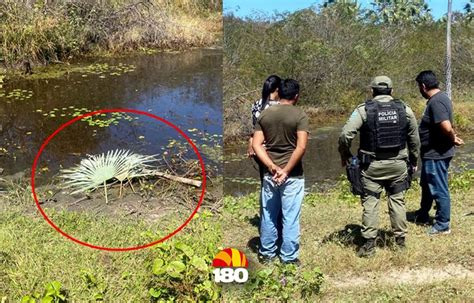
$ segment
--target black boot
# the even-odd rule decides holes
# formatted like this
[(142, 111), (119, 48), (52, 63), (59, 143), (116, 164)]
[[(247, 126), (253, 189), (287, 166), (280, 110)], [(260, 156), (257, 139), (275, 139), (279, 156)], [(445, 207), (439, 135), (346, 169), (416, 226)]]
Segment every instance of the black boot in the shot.
[(404, 236), (400, 236), (395, 238), (395, 242), (398, 247), (398, 248), (402, 249), (406, 248), (405, 239), (405, 237)]
[(364, 245), (361, 246), (356, 254), (360, 257), (370, 257), (374, 255), (375, 253), (375, 245), (376, 247), (375, 239), (371, 238), (373, 239), (367, 239)]

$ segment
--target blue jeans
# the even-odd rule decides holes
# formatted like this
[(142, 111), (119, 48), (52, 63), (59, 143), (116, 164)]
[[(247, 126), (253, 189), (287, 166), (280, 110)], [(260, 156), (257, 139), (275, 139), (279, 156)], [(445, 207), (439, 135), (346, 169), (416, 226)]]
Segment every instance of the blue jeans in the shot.
[(264, 256), (271, 258), (277, 256), (278, 246), (277, 247), (278, 236), (279, 216), (281, 212), (282, 240), (280, 250), (280, 257), (283, 262), (292, 261), (298, 257), (299, 245), (300, 226), (299, 222), (301, 207), (304, 195), (304, 178), (288, 178), (283, 185), (277, 186), (272, 180), (272, 176), (266, 174), (263, 179), (261, 198), (262, 203), (260, 227), (260, 246), (259, 253)]
[(434, 228), (438, 230), (444, 230), (449, 228), (450, 220), (450, 195), (448, 185), (448, 170), (451, 158), (434, 160), (430, 159), (422, 159), (422, 165), (420, 182), (422, 189), (422, 195), (419, 213), (420, 217), (429, 218), (429, 212), (432, 206), (433, 199), (436, 203), (436, 211)]

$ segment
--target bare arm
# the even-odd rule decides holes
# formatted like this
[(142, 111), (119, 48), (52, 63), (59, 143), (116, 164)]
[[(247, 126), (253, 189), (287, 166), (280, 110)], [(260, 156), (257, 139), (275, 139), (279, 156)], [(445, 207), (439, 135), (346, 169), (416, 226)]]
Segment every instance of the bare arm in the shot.
[(254, 132), (252, 143), (252, 145), (253, 149), (256, 155), (269, 170), (272, 174), (274, 174), (278, 168), (273, 162), (268, 155), (266, 150), (263, 145), (264, 140), (264, 136), (263, 131), (259, 130), (258, 130)]
[(464, 144), (464, 141), (456, 135), (451, 123), (449, 120), (447, 120), (440, 122), (439, 125), (442, 132), (451, 139), (453, 143), (457, 146)]
[(297, 134), (297, 145), (290, 158), (287, 164), (283, 169), (283, 171), (288, 175), (291, 171), (296, 165), (296, 164), (300, 162), (305, 152), (307, 144), (308, 138), (308, 133), (305, 131), (298, 131)]
[(415, 167), (417, 166), (417, 162), (419, 157), (420, 143), (417, 120), (411, 108), (406, 106), (406, 111), (408, 123), (407, 143), (408, 151), (409, 161), (412, 166)]
[(277, 184), (282, 184), (288, 177), (288, 175), (293, 169), (301, 160), (305, 152), (307, 144), (308, 139), (308, 135), (307, 131), (297, 131), (297, 142), (296, 147), (291, 156), (288, 162), (284, 168), (279, 170), (277, 169), (276, 173), (273, 179)]
[(252, 146), (253, 139), (253, 135), (252, 137), (251, 135), (248, 142), (247, 153), (248, 158), (250, 158), (254, 156), (255, 156), (255, 152)]

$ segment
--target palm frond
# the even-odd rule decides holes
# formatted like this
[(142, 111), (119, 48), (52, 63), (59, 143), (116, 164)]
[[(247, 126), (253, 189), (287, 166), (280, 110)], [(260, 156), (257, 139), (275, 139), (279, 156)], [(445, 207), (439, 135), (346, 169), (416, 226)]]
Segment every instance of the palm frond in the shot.
[(106, 186), (106, 182), (115, 179), (121, 182), (134, 178), (148, 175), (153, 163), (158, 161), (155, 155), (142, 155), (134, 153), (128, 150), (120, 149), (97, 155), (89, 155), (88, 158), (84, 159), (76, 166), (69, 169), (65, 169), (61, 171), (61, 177), (65, 180), (64, 184), (66, 188), (73, 188), (72, 194), (96, 189), (102, 186)]

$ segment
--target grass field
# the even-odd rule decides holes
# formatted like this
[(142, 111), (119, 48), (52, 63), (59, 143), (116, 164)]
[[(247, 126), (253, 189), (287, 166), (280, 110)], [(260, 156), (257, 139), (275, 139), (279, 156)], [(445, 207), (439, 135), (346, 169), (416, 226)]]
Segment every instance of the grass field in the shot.
[[(180, 234), (164, 243), (137, 252), (109, 252), (94, 250), (69, 241), (50, 227), (36, 210), (27, 187), (22, 191), (17, 187), (1, 197), (0, 236), (0, 297), (3, 302), (15, 302), (33, 298), (37, 302), (49, 296), (59, 302), (61, 297), (70, 302), (104, 301), (109, 302), (176, 301), (219, 301), (223, 302), (248, 301), (371, 301), (468, 301), (473, 298), (474, 252), (470, 240), (474, 235), (473, 219), (474, 205), (474, 172), (469, 170), (452, 176), (450, 183), (453, 196), (452, 215), (452, 234), (433, 238), (426, 236), (426, 228), (410, 224), (406, 251), (393, 248), (386, 207), (382, 207), (381, 238), (376, 256), (369, 259), (356, 258), (355, 251), (361, 240), (360, 231), (361, 205), (348, 193), (347, 183), (342, 181), (331, 191), (309, 193), (305, 198), (302, 214), (301, 267), (283, 266), (278, 263), (263, 266), (256, 262), (256, 248), (258, 244), (258, 199), (256, 193), (240, 198), (225, 197), (223, 209), (216, 213), (202, 210)], [(52, 217), (66, 229), (80, 231), (81, 238), (98, 243), (107, 243), (122, 246), (137, 242), (152, 241), (164, 235), (173, 225), (158, 221), (128, 220), (111, 217), (94, 217), (88, 213), (52, 212)], [(216, 253), (224, 247), (234, 247), (245, 252), (250, 261), (248, 282), (242, 286), (218, 286), (213, 281), (211, 263)], [(409, 212), (418, 208), (419, 186), (414, 184), (407, 197), (407, 208)], [(175, 217), (175, 223), (183, 218)]]
[[(60, 295), (68, 302), (88, 302), (95, 301), (116, 302), (147, 302), (157, 299), (183, 301), (209, 300), (217, 298), (220, 291), (217, 286), (211, 283), (210, 265), (221, 241), (221, 222), (217, 216), (203, 208), (183, 231), (165, 242), (144, 250), (127, 252), (110, 252), (96, 250), (79, 245), (65, 238), (48, 225), (34, 205), (29, 188), (25, 186), (10, 188), (0, 198), (0, 302), (41, 302), (62, 302)], [(76, 237), (91, 244), (109, 247), (129, 247), (137, 244), (142, 245), (158, 240), (182, 224), (188, 216), (168, 215), (168, 221), (159, 220), (127, 219), (112, 216), (96, 216), (89, 212), (71, 212), (48, 209), (47, 213), (56, 224)], [(59, 289), (54, 292), (49, 292), (53, 286)]]
[[(305, 197), (301, 221), (301, 243), (300, 258), (302, 262), (301, 272), (317, 268), (324, 274), (324, 281), (319, 294), (314, 294), (311, 300), (335, 301), (374, 302), (399, 300), (404, 301), (452, 301), (467, 302), (473, 299), (474, 273), (474, 250), (471, 241), (474, 235), (473, 216), (474, 207), (473, 172), (469, 171), (451, 178), (452, 204), (452, 233), (446, 236), (430, 237), (425, 233), (427, 228), (410, 223), (406, 250), (401, 250), (395, 247), (391, 233), (386, 199), (382, 198), (380, 234), (381, 239), (375, 257), (366, 259), (357, 257), (355, 251), (362, 241), (360, 230), (362, 208), (358, 200), (350, 195), (345, 182), (340, 183), (335, 189), (325, 193), (310, 193)], [(225, 199), (226, 208), (224, 221), (228, 227), (224, 229), (223, 238), (227, 246), (235, 247), (246, 252), (254, 270), (262, 270), (266, 268), (256, 262), (256, 248), (258, 244), (258, 198), (256, 193), (239, 199), (229, 197)], [(420, 191), (419, 185), (414, 184), (407, 195), (407, 209), (408, 215), (419, 207)], [(275, 292), (263, 288), (258, 299), (273, 299)], [(301, 299), (299, 292), (287, 288), (287, 295), (294, 299)], [(236, 296), (236, 292), (224, 292), (224, 297), (229, 301)], [(280, 267), (277, 261), (273, 267)]]

